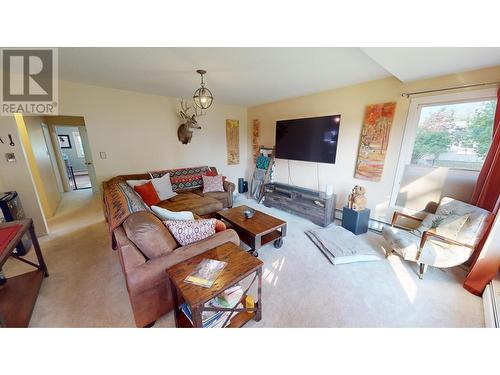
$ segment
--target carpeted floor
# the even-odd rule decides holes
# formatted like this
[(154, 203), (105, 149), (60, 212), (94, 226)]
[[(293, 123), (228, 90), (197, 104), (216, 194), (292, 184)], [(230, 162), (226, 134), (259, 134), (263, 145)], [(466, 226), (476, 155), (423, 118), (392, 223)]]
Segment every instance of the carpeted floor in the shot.
[[(418, 279), (416, 265), (402, 261), (399, 257), (394, 256), (387, 260), (331, 266), (303, 232), (316, 226), (308, 221), (281, 211), (260, 206), (259, 209), (288, 221), (288, 233), (281, 250), (270, 245), (258, 251), (264, 263), (263, 306), (263, 319), (259, 322), (249, 322), (246, 327), (484, 327), (482, 300), (466, 291), (461, 286), (466, 271), (458, 268), (444, 270), (430, 268), (422, 281)], [(102, 214), (100, 198), (89, 191), (76, 191), (65, 195), (56, 215), (48, 222), (52, 233), (40, 240), (50, 274), (43, 284), (31, 321), (31, 327), (134, 327), (134, 321), (117, 255), (110, 247), (109, 238)], [(383, 254), (383, 239), (378, 234), (368, 233), (361, 237)], [(30, 268), (10, 259), (4, 268), (8, 277)], [(159, 320), (154, 327), (170, 327), (174, 325), (172, 312)], [(251, 200), (239, 199), (236, 204), (258, 205)]]

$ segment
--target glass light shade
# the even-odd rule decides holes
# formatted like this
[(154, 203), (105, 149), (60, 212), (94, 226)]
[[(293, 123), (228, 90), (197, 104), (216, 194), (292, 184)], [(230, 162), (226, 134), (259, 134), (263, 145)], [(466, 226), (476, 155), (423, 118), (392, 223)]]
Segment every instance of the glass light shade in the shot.
[(202, 109), (206, 109), (210, 107), (213, 101), (213, 96), (209, 89), (204, 87), (200, 87), (200, 88), (196, 90), (193, 96), (193, 100), (196, 106)]

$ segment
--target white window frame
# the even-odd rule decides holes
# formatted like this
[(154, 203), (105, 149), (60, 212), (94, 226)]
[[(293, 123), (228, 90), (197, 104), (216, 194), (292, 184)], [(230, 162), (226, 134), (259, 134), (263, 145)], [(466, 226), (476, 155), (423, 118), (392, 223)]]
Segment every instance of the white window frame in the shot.
[[(410, 164), (417, 132), (422, 107), (427, 106), (449, 104), (454, 104), (475, 101), (497, 100), (497, 88), (465, 91), (438, 95), (414, 97), (410, 99), (409, 109), (404, 131), (403, 139), (401, 145), (399, 158), (390, 200), (390, 207), (398, 209), (404, 208), (395, 204), (399, 193), (404, 172), (406, 166)], [(410, 212), (416, 212), (418, 211), (407, 208), (403, 210)]]

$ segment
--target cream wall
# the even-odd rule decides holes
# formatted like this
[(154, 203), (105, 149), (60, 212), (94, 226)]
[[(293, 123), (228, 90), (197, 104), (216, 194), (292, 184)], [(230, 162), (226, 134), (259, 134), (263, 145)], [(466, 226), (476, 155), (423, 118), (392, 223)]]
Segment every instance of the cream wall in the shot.
[[(192, 142), (184, 146), (177, 140), (177, 129), (180, 123), (178, 116), (179, 103), (177, 98), (172, 98), (61, 81), (59, 89), (59, 114), (67, 116), (83, 116), (91, 147), (93, 159), (99, 184), (103, 181), (119, 174), (130, 173), (141, 173), (149, 170), (206, 165), (215, 166), (232, 181), (237, 181), (237, 177), (243, 177), (247, 167), (247, 108), (222, 104), (215, 100), (211, 108), (197, 121), (203, 129), (194, 131)], [(225, 119), (236, 119), (240, 121), (240, 165), (227, 166), (226, 147)], [(107, 159), (100, 159), (100, 152), (106, 152)]]
[[(293, 184), (314, 189), (324, 190), (326, 184), (331, 183), (337, 196), (337, 208), (341, 207), (346, 203), (348, 194), (354, 185), (359, 184), (365, 186), (367, 191), (368, 207), (372, 209), (372, 217), (388, 219), (392, 213), (390, 206), (391, 194), (396, 172), (410, 100), (400, 95), (404, 92), (425, 90), (477, 83), (500, 81), (500, 67), (472, 71), (404, 84), (395, 78), (388, 78), (301, 97), (265, 104), (248, 109), (248, 129), (249, 149), (251, 145), (251, 127), (254, 119), (259, 119), (261, 124), (260, 144), (272, 147), (275, 143), (275, 124), (277, 120), (340, 114), (342, 117), (341, 122), (336, 164), (328, 164), (294, 161), (290, 161), (290, 176), (288, 172), (288, 162), (284, 160), (276, 160), (276, 181)], [(397, 101), (395, 117), (391, 131), (384, 171), (380, 182), (374, 182), (353, 178), (363, 117), (366, 104)], [(251, 177), (251, 169), (246, 176)], [(252, 156), (248, 154), (249, 162)], [(319, 181), (317, 176), (319, 171)]]
[[(2, 182), (2, 191), (17, 191), (21, 200), (25, 214), (33, 219), (37, 235), (43, 235), (48, 233), (46, 220), (43, 214), (42, 207), (38, 194), (35, 188), (35, 183), (28, 164), (28, 160), (20, 138), (20, 135), (16, 121), (13, 116), (0, 116), (0, 124), (1, 136), (5, 143), (0, 143), (0, 178)], [(11, 153), (15, 153), (17, 162), (12, 163), (6, 162), (5, 153)], [(7, 133), (12, 135), (15, 146), (10, 146), (8, 143)]]
[(30, 144), (38, 171), (37, 173), (40, 179), (41, 185), (39, 188), (37, 183), (37, 189), (42, 201), (42, 205), (46, 218), (49, 218), (53, 216), (61, 199), (61, 194), (59, 191), (56, 178), (42, 128), (43, 117), (35, 116), (24, 116), (24, 121), (29, 138)]

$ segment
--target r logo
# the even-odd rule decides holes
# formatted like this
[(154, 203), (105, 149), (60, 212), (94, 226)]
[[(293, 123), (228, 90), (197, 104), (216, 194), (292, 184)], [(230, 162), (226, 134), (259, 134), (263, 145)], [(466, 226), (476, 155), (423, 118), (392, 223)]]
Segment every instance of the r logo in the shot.
[(2, 98), (4, 102), (49, 102), (53, 100), (53, 49), (2, 49), (2, 68), (3, 77)]

